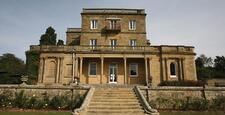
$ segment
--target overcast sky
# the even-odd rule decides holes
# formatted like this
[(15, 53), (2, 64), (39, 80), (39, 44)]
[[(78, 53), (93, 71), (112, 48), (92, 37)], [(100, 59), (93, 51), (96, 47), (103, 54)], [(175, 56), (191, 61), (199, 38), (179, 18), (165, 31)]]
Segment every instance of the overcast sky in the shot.
[(81, 27), (81, 20), (80, 13), (83, 8), (138, 8), (145, 9), (147, 14), (147, 36), (153, 45), (161, 45), (159, 44), (168, 45), (188, 45), (195, 46), (195, 50), (198, 55), (203, 54), (213, 57), (217, 55), (225, 55), (225, 0), (0, 0), (0, 55), (7, 53), (11, 53), (16, 54), (16, 56), (25, 60), (25, 51), (29, 49), (29, 45), (38, 44), (40, 37), (45, 31), (46, 27), (53, 26), (55, 29), (57, 34), (57, 38), (65, 40), (65, 32), (68, 27)]

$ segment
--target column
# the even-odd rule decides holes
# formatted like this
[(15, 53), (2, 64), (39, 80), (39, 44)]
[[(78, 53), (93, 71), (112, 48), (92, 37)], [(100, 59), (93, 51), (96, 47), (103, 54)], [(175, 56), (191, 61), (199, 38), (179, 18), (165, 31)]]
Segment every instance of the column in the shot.
[(182, 69), (182, 73), (183, 79), (184, 81), (186, 77), (185, 70), (185, 63), (184, 65), (185, 58), (182, 58), (181, 61)]
[(44, 67), (45, 63), (44, 61), (45, 61), (44, 57), (41, 57), (40, 60), (39, 68), (38, 77), (38, 83), (43, 83)]
[[(152, 82), (152, 78), (153, 79), (151, 75), (151, 58), (147, 58), (149, 59), (149, 70), (148, 68), (149, 72), (149, 77), (151, 78), (151, 82)], [(150, 82), (150, 81), (149, 80), (149, 82)]]
[(166, 81), (168, 81), (168, 68), (167, 64), (168, 66), (167, 62), (167, 58), (163, 59), (165, 60), (165, 73)]
[(124, 84), (128, 84), (127, 71), (127, 65), (126, 67), (127, 63), (127, 59), (128, 58), (124, 57)]
[(79, 76), (81, 80), (82, 76), (82, 71), (83, 61), (83, 57), (80, 57), (80, 73), (79, 71), (80, 76)]
[(183, 76), (182, 65), (182, 59), (177, 60), (179, 61), (179, 76), (180, 80), (183, 80)]
[(75, 76), (78, 77), (78, 58), (76, 56), (75, 61)]
[(60, 70), (58, 82), (59, 83), (61, 84), (63, 79), (62, 80), (63, 76), (63, 67), (64, 69), (63, 64), (63, 59), (65, 58), (61, 57), (60, 58), (60, 65), (59, 70)]
[(74, 60), (74, 51), (72, 54), (72, 74), (71, 83), (75, 82), (74, 81), (75, 74), (74, 76), (75, 73), (74, 72), (74, 65), (75, 67)]
[(60, 70), (59, 67), (60, 62), (60, 58), (58, 57), (56, 58), (57, 62), (57, 69), (56, 74), (55, 83), (58, 83)]
[(104, 69), (103, 71), (104, 67), (104, 59), (105, 58), (101, 57), (101, 73), (100, 84), (102, 84), (103, 79), (102, 81), (103, 77), (103, 75)]
[(147, 62), (148, 64), (148, 60), (145, 56), (145, 73), (146, 81), (146, 85), (148, 85), (148, 67)]

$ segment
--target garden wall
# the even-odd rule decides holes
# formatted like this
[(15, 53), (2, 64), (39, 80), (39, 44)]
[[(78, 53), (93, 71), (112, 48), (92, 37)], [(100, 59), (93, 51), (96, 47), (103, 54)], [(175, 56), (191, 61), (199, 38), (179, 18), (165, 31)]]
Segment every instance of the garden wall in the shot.
[(90, 87), (78, 86), (51, 86), (33, 85), (0, 85), (0, 94), (4, 93), (5, 92), (9, 92), (18, 93), (22, 91), (24, 91), (24, 94), (28, 96), (32, 96), (39, 97), (47, 96), (51, 98), (52, 97), (59, 95), (60, 96), (73, 96), (78, 94), (80, 95), (84, 95), (87, 91), (89, 88)]
[(207, 100), (213, 99), (219, 96), (225, 96), (225, 87), (191, 87), (174, 87), (163, 86), (159, 87), (155, 87), (149, 88), (145, 87), (141, 87), (142, 92), (147, 98), (147, 89), (149, 92), (149, 100), (155, 100), (157, 98), (163, 98), (180, 99), (184, 99), (188, 97), (197, 98), (202, 98), (209, 99)]

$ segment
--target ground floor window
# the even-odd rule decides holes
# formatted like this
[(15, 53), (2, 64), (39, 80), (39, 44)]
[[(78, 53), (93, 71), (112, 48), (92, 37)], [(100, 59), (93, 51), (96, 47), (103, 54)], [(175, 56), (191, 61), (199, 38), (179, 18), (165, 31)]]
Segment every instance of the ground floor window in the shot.
[(97, 72), (97, 64), (93, 62), (89, 63), (89, 75), (91, 76), (95, 76)]
[(176, 64), (174, 62), (170, 64), (170, 77), (176, 77)]
[(129, 68), (129, 72), (130, 76), (137, 77), (138, 75), (138, 64), (136, 63), (132, 63), (128, 66), (131, 66)]

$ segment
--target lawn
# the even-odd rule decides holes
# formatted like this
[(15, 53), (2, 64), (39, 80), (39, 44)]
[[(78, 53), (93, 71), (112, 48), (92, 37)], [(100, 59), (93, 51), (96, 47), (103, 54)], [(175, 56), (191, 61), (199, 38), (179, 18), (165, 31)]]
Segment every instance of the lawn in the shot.
[(221, 112), (211, 111), (198, 111), (200, 112), (196, 111), (174, 111), (176, 112), (166, 111), (167, 112), (163, 111), (165, 112), (160, 112), (160, 115), (225, 115), (225, 112), (219, 111)]
[(0, 115), (71, 115), (71, 112), (0, 112)]

